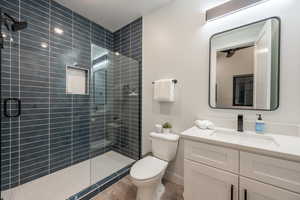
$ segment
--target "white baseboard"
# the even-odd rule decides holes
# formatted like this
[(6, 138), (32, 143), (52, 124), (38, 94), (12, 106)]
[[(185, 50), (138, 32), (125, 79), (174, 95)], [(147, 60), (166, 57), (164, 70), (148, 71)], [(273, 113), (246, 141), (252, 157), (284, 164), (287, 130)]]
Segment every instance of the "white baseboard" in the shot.
[(171, 182), (179, 185), (183, 185), (184, 184), (183, 177), (183, 176), (177, 174), (169, 171), (167, 171), (164, 177), (165, 179)]

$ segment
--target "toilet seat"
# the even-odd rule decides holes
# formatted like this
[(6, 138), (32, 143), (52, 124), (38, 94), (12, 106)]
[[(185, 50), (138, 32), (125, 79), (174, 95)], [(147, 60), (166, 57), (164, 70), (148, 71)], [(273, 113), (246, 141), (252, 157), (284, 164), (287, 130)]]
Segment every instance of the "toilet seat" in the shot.
[(167, 168), (168, 162), (161, 160), (152, 156), (148, 156), (136, 162), (132, 167), (130, 173), (131, 177), (137, 180), (145, 180), (152, 179), (158, 176)]

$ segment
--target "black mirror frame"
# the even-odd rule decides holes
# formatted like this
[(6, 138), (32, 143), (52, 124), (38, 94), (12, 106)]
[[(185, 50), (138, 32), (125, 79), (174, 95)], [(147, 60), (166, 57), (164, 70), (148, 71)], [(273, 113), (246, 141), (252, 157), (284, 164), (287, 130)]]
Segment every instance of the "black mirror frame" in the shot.
[[(280, 76), (281, 56), (281, 18), (276, 16), (274, 17), (266, 18), (262, 20), (257, 21), (247, 24), (234, 28), (224, 31), (216, 33), (211, 36), (209, 40), (209, 75), (208, 100), (208, 104), (211, 109), (216, 109), (235, 110), (241, 110), (260, 111), (274, 111), (278, 109), (280, 105)], [(255, 24), (269, 20), (271, 20), (272, 19), (276, 19), (278, 22), (279, 28), (278, 32), (279, 32), (278, 38), (279, 42), (278, 47), (278, 76), (277, 85), (278, 83), (277, 95), (278, 103), (276, 107), (275, 108), (267, 109), (255, 109), (239, 108), (235, 108), (217, 107), (213, 107), (211, 104), (211, 89), (210, 91), (211, 85), (211, 56), (212, 44), (212, 40), (215, 36), (232, 31), (237, 29), (242, 28)]]

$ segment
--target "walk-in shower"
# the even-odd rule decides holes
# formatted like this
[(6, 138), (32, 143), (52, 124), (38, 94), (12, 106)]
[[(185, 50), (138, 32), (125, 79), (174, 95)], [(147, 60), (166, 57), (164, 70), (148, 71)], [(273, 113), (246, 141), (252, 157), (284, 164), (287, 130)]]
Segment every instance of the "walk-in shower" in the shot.
[(4, 49), (1, 50), (1, 199), (6, 200), (41, 200), (88, 199), (123, 176), (127, 174), (131, 165), (140, 158), (141, 150), (141, 54), (142, 20), (137, 20), (115, 32), (110, 31), (51, 0), (40, 1), (28, 0), (2, 0), (0, 4), (2, 15), (7, 20), (2, 20), (1, 33)]

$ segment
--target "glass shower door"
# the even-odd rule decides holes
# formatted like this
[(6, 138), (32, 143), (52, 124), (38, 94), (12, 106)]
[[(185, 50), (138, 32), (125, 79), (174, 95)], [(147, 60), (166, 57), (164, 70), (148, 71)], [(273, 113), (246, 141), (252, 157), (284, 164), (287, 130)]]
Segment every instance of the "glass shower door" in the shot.
[(139, 63), (136, 61), (118, 53), (112, 52), (98, 46), (92, 44), (92, 61), (90, 89), (91, 91), (91, 139), (90, 143), (91, 153), (91, 184), (100, 183), (106, 178), (131, 165), (139, 158), (139, 81)]

